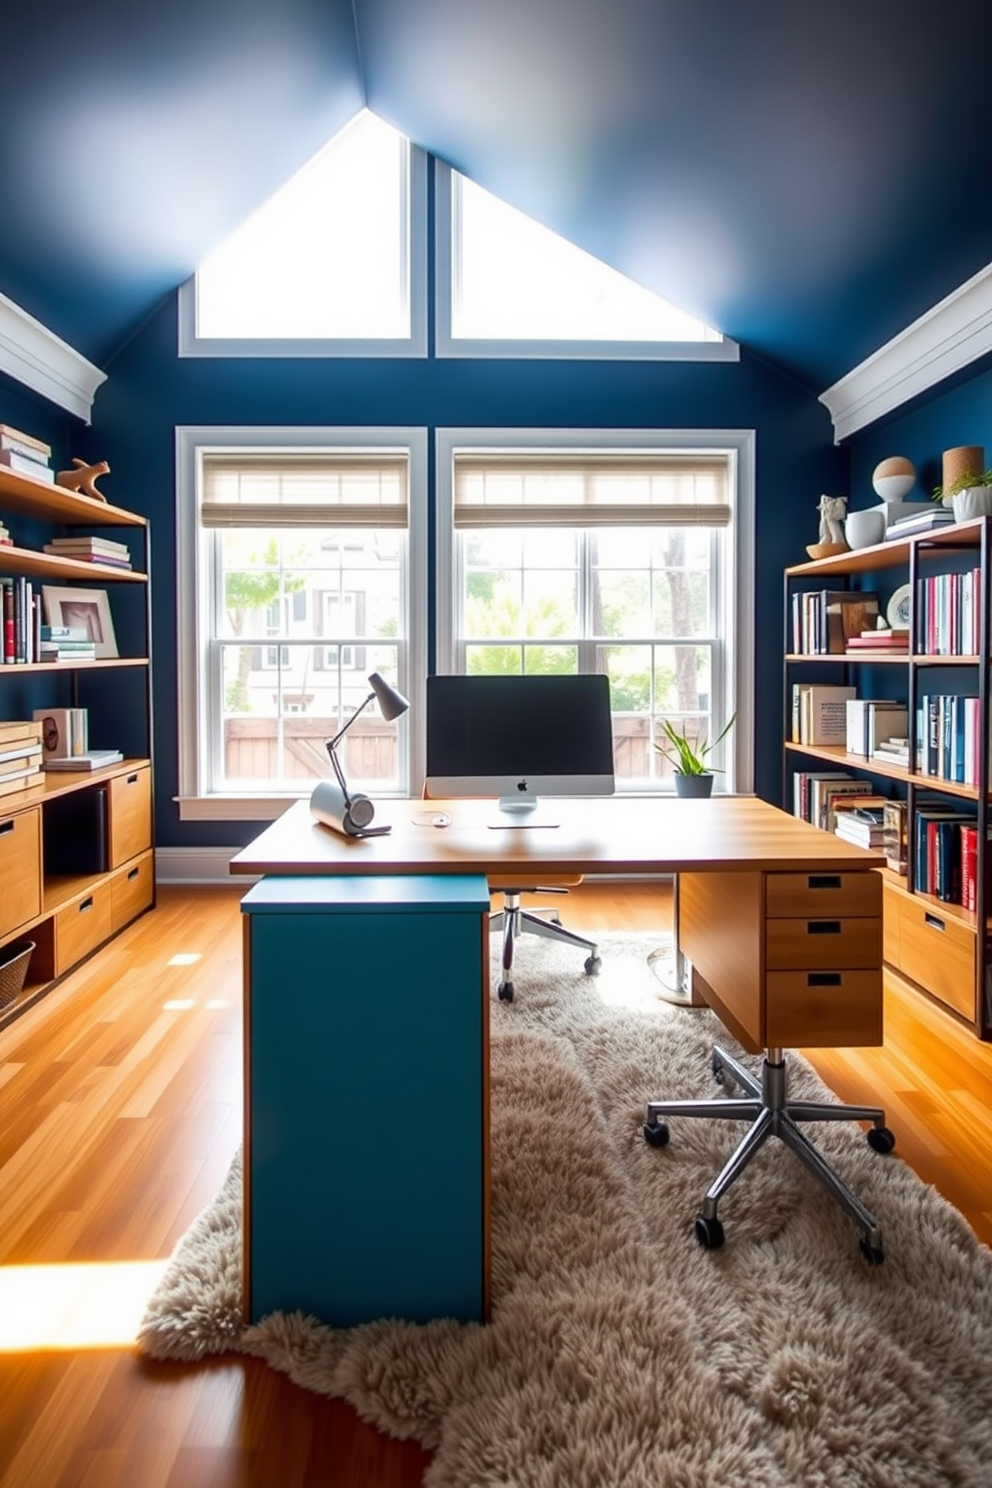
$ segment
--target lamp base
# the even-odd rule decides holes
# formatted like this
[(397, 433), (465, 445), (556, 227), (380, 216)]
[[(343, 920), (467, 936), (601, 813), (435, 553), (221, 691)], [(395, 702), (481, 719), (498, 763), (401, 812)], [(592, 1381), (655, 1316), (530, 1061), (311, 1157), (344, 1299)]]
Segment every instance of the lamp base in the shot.
[(320, 823), (343, 835), (356, 838), (389, 834), (391, 829), (390, 825), (370, 826), (374, 814), (374, 805), (368, 797), (359, 793), (352, 794), (349, 799), (335, 781), (323, 780), (316, 785), (310, 797), (311, 815)]

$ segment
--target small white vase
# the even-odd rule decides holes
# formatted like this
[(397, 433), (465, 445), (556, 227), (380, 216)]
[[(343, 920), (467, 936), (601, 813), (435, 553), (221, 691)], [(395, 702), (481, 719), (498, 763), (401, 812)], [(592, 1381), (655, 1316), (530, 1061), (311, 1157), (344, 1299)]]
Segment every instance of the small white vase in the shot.
[(979, 485), (956, 492), (953, 497), (953, 509), (956, 523), (992, 514), (992, 486)]
[(886, 517), (884, 508), (870, 508), (848, 513), (845, 522), (845, 534), (849, 547), (853, 549), (863, 548), (885, 541)]

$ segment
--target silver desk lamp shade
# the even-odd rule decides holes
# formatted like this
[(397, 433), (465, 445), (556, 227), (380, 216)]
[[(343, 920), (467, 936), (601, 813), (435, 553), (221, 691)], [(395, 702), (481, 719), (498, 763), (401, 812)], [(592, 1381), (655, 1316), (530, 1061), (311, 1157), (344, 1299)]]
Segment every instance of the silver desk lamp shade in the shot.
[(312, 792), (310, 803), (311, 813), (316, 820), (345, 835), (356, 837), (386, 834), (390, 826), (371, 826), (374, 816), (374, 803), (364, 794), (350, 792), (337, 752), (337, 745), (365, 708), (373, 701), (377, 701), (384, 720), (391, 723), (409, 709), (409, 701), (376, 672), (367, 679), (372, 690), (335, 736), (325, 744), (336, 779), (320, 781)]

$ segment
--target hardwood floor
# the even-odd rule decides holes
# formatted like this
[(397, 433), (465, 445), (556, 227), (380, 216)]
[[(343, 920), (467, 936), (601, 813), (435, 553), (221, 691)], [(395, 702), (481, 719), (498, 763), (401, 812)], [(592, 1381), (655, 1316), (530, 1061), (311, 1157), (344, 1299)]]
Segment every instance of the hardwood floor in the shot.
[[(241, 1131), (241, 886), (160, 890), (159, 906), (0, 1035), (0, 1282), (25, 1297), (31, 1273), (10, 1268), (40, 1267), (41, 1295), (51, 1301), (57, 1280), (91, 1278), (84, 1265), (100, 1263), (113, 1297), (124, 1291), (125, 1264), (162, 1259), (221, 1185)], [(195, 1366), (162, 1366), (141, 1359), (124, 1343), (85, 1348), (79, 1340), (70, 1346), (0, 1343), (0, 1483), (5, 1488), (182, 1488), (405, 1488), (420, 1482), (428, 1458), (419, 1448), (387, 1439), (359, 1421), (349, 1407), (304, 1392), (258, 1362), (233, 1356)], [(884, 1104), (898, 1141), (897, 1151), (965, 1213), (981, 1238), (992, 1243), (992, 1051), (907, 990), (888, 988), (884, 1048), (817, 1052), (810, 1056), (839, 1096)], [(577, 930), (668, 928), (671, 896), (659, 885), (585, 883), (567, 901), (567, 923)], [(61, 1327), (78, 1326), (79, 1301), (64, 1305)]]

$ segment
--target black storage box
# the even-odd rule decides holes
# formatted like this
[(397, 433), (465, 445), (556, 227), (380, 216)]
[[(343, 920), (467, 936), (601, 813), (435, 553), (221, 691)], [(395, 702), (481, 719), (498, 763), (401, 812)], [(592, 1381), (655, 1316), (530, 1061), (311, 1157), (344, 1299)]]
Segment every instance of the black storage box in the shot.
[(43, 866), (46, 875), (77, 874), (96, 874), (108, 871), (108, 805), (106, 785), (100, 785), (55, 798), (45, 803), (43, 811)]

